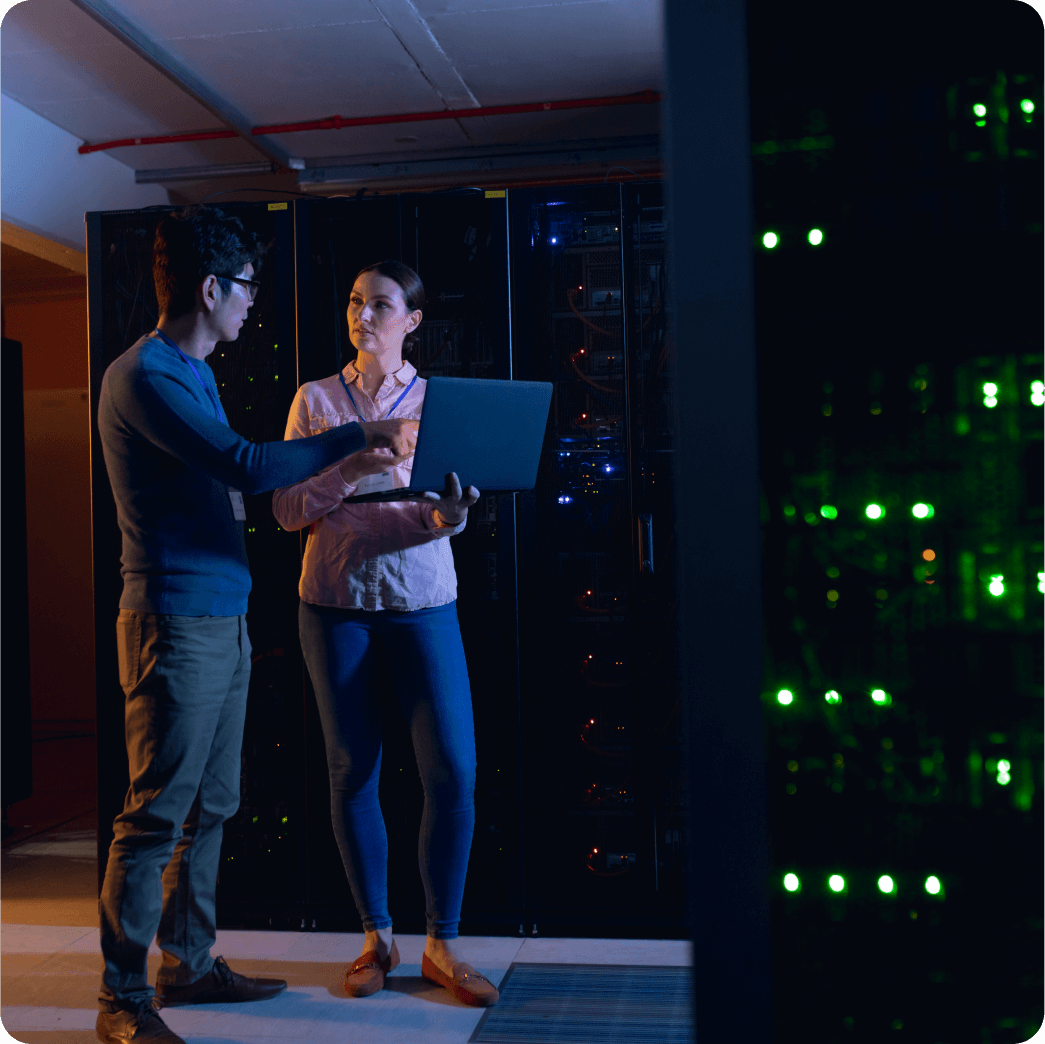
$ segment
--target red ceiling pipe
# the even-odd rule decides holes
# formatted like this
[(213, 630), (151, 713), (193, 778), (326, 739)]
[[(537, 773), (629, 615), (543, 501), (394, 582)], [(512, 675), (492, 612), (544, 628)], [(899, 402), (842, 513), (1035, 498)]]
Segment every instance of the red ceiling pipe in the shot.
[[(595, 98), (484, 107), (366, 117), (344, 118), (339, 115), (315, 121), (253, 127), (252, 136), (325, 129), (338, 129), (357, 126), (367, 126), (561, 110), (579, 108), (637, 104), (653, 104), (661, 101), (661, 94), (651, 89), (633, 94)], [(233, 138), (240, 136), (234, 131), (222, 130), (205, 132), (122, 139), (79, 146), (78, 153), (85, 154), (127, 146), (176, 143)]]
[(650, 89), (636, 94), (596, 98), (495, 106), (366, 117), (345, 118), (339, 115), (314, 121), (261, 126), (253, 128), (252, 135), (265, 135), (324, 129), (339, 129), (347, 127), (380, 125), (549, 111), (591, 107), (658, 103), (661, 99), (661, 94)]
[(121, 147), (143, 145), (164, 144), (233, 138), (240, 137), (237, 132), (229, 130), (215, 131), (133, 138), (128, 138), (93, 144), (84, 144), (78, 147), (78, 153), (85, 154)]

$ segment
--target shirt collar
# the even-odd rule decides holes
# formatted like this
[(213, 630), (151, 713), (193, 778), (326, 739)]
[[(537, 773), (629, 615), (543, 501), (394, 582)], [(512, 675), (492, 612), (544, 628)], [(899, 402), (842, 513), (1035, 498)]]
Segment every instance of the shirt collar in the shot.
[[(413, 379), (417, 372), (415, 367), (405, 359), (400, 369), (391, 375), (396, 383), (402, 386), (406, 385)], [(351, 360), (343, 369), (342, 373), (347, 384), (353, 384), (361, 375)]]

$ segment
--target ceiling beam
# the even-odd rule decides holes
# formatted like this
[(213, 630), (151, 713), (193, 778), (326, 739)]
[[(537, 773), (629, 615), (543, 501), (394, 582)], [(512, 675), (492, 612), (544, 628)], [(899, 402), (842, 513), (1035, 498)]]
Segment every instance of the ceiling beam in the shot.
[(176, 181), (189, 181), (221, 177), (241, 177), (276, 173), (273, 163), (261, 161), (256, 163), (245, 163), (172, 168), (144, 169), (135, 171), (135, 184), (166, 183)]
[(197, 78), (178, 61), (104, 0), (69, 0), (76, 6), (127, 47), (159, 72), (184, 93), (189, 96), (273, 163), (285, 168), (290, 168), (290, 155), (270, 138), (251, 136), (251, 122), (230, 103)]
[(524, 179), (528, 174), (550, 179), (556, 172), (568, 177), (580, 171), (607, 178), (612, 170), (628, 171), (630, 164), (639, 165), (641, 175), (659, 175), (662, 165), (658, 135), (624, 138), (525, 145), (493, 146), (483, 149), (449, 150), (428, 154), (420, 153), (364, 157), (328, 157), (297, 173), (300, 190), (316, 193), (337, 186), (377, 185), (413, 179), (441, 179), (447, 183), (472, 184)]

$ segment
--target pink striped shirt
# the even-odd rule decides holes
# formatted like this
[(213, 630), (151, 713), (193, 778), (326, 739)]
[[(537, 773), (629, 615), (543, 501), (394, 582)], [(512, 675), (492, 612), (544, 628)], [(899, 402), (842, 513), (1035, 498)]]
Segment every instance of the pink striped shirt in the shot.
[[(291, 532), (310, 526), (299, 589), (302, 600), (319, 605), (354, 609), (407, 611), (445, 604), (455, 599), (457, 591), (453, 557), (447, 537), (462, 532), (466, 523), (441, 527), (431, 504), (413, 501), (345, 504), (342, 498), (356, 492), (356, 486), (344, 482), (336, 464), (305, 481), (275, 491), (272, 510), (281, 526)], [(285, 435), (286, 440), (309, 436), (349, 422), (383, 419), (417, 373), (408, 361), (394, 374), (386, 375), (373, 400), (363, 391), (360, 375), (351, 361), (342, 371), (359, 412), (348, 398), (337, 375), (300, 386), (291, 407)], [(427, 382), (419, 378), (393, 412), (396, 418), (419, 419)], [(392, 470), (396, 489), (409, 485), (412, 460)]]

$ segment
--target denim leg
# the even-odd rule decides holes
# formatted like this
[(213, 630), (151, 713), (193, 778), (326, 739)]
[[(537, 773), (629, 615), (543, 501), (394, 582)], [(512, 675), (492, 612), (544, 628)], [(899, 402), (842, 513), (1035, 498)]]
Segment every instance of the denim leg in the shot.
[[(196, 803), (231, 689), (242, 684), (242, 618), (169, 616), (121, 610), (117, 626), (121, 681), (125, 694), (125, 730), (131, 780), (123, 811), (116, 819), (100, 901), (101, 944), (105, 965), (99, 1002), (105, 1007), (134, 1007), (153, 996), (146, 969), (147, 951), (160, 925), (163, 902), (162, 874), (182, 837), (182, 828)], [(234, 758), (238, 774), (239, 746), (227, 756)]]
[(324, 735), (331, 791), (331, 811), (333, 828), (350, 888), (366, 932), (392, 926), (387, 903), (387, 837), (378, 794), (382, 747), (380, 707), (373, 683), (375, 651), (372, 640), (373, 619), (384, 614), (316, 606), (302, 601), (299, 610), (299, 630), (304, 657), (313, 684)]
[(389, 613), (382, 633), (393, 653), (391, 677), (408, 724), (426, 797), (419, 840), (419, 862), (426, 895), (427, 935), (442, 939), (456, 939), (474, 826), (474, 799), (476, 759), (470, 686), (455, 602), (442, 606), (405, 613)]
[(241, 751), (251, 667), (251, 649), (244, 616), (239, 618), (239, 663), (222, 706), (197, 796), (182, 828), (182, 836), (163, 875), (163, 906), (156, 940), (164, 955), (156, 981), (165, 985), (187, 985), (210, 973), (214, 961), (209, 952), (216, 938), (216, 888), (224, 823), (237, 812), (240, 800)]

